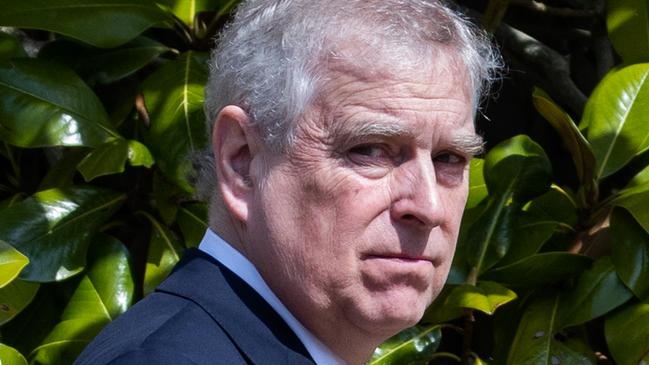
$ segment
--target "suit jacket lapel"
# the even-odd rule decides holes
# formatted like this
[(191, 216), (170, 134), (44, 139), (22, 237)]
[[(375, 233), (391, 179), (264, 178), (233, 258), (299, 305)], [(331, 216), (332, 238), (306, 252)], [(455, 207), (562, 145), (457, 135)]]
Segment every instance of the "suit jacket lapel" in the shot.
[(185, 297), (195, 302), (209, 314), (232, 339), (246, 357), (256, 364), (315, 364), (301, 342), (284, 321), (261, 296), (237, 276), (208, 255), (198, 250), (188, 250), (187, 254), (176, 267), (171, 275), (157, 290)]

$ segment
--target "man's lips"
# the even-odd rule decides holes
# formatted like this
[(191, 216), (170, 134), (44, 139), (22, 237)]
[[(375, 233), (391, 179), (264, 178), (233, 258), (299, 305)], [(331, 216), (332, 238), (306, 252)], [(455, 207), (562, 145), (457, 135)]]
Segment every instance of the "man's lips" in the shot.
[(417, 256), (405, 254), (367, 254), (362, 257), (362, 260), (387, 260), (396, 262), (411, 263), (417, 263), (426, 262), (433, 263), (433, 258), (426, 256)]

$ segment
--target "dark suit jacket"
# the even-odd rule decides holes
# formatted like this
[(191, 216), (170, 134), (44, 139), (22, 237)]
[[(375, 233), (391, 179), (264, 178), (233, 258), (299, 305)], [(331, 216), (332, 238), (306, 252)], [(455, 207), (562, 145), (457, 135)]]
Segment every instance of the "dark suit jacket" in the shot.
[(267, 364), (271, 365), (292, 364), (315, 364), (299, 340), (277, 313), (249, 286), (238, 277), (211, 257), (199, 250), (190, 250), (176, 267), (171, 275), (157, 289), (105, 328), (84, 351), (76, 361), (75, 365), (133, 364), (229, 364)]

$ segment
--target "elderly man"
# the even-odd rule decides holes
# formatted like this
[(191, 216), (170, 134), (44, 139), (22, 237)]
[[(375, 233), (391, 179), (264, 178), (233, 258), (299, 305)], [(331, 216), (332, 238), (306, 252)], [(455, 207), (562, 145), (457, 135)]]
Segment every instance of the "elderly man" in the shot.
[(211, 143), (197, 187), (210, 200), (210, 228), (197, 251), (190, 252), (159, 288), (108, 327), (80, 357), (78, 364), (362, 364), (382, 341), (417, 322), (443, 286), (450, 267), (467, 194), (468, 162), (483, 144), (472, 123), (480, 95), (498, 63), (489, 43), (461, 17), (436, 0), (255, 0), (242, 4), (213, 54), (205, 105), (211, 132)]

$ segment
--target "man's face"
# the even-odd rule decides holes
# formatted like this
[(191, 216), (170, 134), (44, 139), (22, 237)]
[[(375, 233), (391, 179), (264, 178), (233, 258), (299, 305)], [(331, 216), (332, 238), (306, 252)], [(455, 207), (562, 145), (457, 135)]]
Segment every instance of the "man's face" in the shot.
[(438, 61), (434, 68), (388, 76), (370, 75), (351, 66), (332, 67), (325, 90), (299, 123), (293, 148), (286, 156), (263, 151), (252, 161), (252, 171), (263, 171), (248, 224), (252, 250), (248, 254), (270, 286), (297, 318), (318, 335), (328, 328), (333, 331), (342, 326), (351, 326), (362, 333), (387, 336), (416, 323), (444, 284), (451, 264), (468, 188), (468, 165), (472, 150), (480, 141), (473, 129), (471, 98), (465, 87), (467, 81), (446, 61)]

